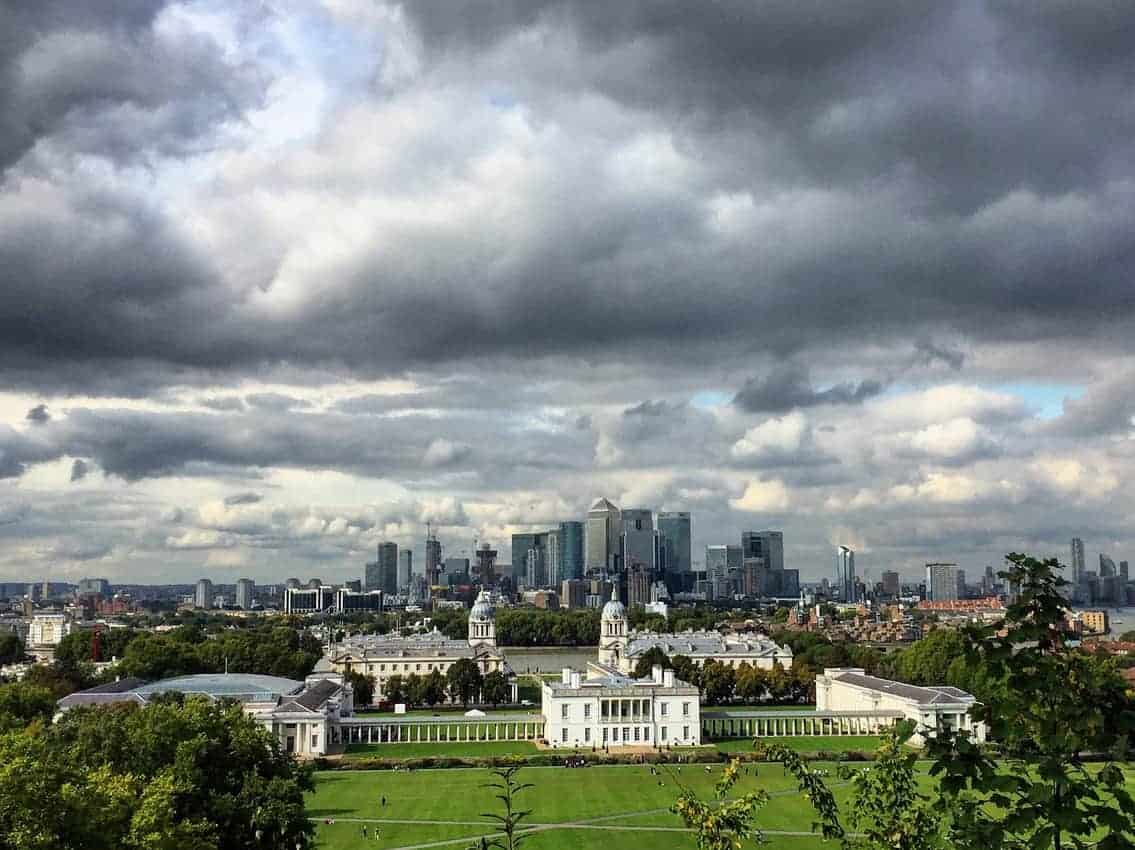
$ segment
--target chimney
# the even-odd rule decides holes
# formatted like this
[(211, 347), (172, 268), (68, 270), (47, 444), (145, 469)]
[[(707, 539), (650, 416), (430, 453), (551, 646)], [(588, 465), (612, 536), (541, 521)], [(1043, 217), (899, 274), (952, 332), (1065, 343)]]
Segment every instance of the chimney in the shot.
[(662, 665), (656, 664), (652, 666), (652, 681), (657, 684), (662, 683), (663, 679), (663, 669)]
[(570, 667), (563, 667), (562, 670), (561, 679), (561, 683), (566, 686), (571, 684), (572, 678), (572, 671)]
[(581, 680), (580, 673), (576, 671), (572, 671), (570, 675), (570, 682), (571, 688), (575, 689), (579, 689)]
[(673, 670), (666, 670), (663, 675), (663, 687), (670, 688), (674, 687), (674, 674)]

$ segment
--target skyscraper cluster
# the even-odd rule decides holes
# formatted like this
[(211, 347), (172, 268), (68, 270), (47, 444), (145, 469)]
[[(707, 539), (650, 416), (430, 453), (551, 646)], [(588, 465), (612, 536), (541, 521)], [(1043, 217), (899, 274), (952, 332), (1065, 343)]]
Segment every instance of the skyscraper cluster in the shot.
[(785, 569), (782, 531), (743, 531), (740, 544), (711, 545), (706, 548), (706, 565), (705, 594), (711, 598), (724, 598), (732, 596), (795, 598), (799, 595), (799, 572), (795, 569)]

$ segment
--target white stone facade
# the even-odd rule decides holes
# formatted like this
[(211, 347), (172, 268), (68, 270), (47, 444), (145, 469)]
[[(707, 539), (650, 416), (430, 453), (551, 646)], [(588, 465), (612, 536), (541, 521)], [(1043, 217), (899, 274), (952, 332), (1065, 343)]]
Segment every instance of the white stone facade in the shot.
[(985, 723), (973, 721), (968, 712), (978, 703), (973, 696), (959, 689), (947, 686), (920, 687), (891, 681), (868, 675), (861, 668), (829, 668), (816, 678), (816, 711), (900, 711), (904, 718), (916, 723), (916, 731), (910, 742), (919, 746), (939, 728), (945, 727), (968, 732), (975, 741), (984, 742), (986, 735)]
[(577, 671), (564, 669), (560, 681), (543, 683), (541, 704), (547, 743), (554, 748), (602, 748), (689, 746), (701, 744), (701, 731), (698, 689), (674, 678), (672, 672), (655, 666), (651, 677), (639, 680), (625, 675), (612, 668), (593, 664), (586, 679)]

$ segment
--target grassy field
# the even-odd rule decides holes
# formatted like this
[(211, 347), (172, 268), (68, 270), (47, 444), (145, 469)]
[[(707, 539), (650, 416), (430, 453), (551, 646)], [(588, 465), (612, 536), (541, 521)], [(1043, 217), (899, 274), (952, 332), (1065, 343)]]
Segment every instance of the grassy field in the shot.
[[(309, 801), (309, 815), (316, 820), (319, 850), (373, 847), (384, 850), (450, 840), (454, 849), (466, 847), (491, 830), (480, 815), (497, 809), (490, 790), (483, 787), (490, 777), (486, 769), (402, 772), (321, 772)], [(695, 846), (691, 834), (681, 831), (682, 821), (668, 811), (682, 784), (708, 796), (723, 767), (715, 764), (708, 775), (702, 765), (685, 765), (680, 773), (672, 766), (655, 777), (643, 766), (523, 769), (519, 778), (536, 786), (522, 794), (523, 807), (534, 809), (530, 821), (538, 829), (525, 843), (526, 850), (566, 850), (570, 848), (609, 848), (634, 842), (643, 847), (690, 850)], [(762, 811), (760, 822), (767, 830), (798, 832), (795, 836), (769, 834), (770, 846), (798, 850), (818, 850), (824, 844), (808, 833), (812, 810), (780, 767), (772, 765), (751, 766), (737, 786), (740, 792), (763, 787), (774, 799)], [(369, 831), (365, 844), (362, 836), (364, 824)]]

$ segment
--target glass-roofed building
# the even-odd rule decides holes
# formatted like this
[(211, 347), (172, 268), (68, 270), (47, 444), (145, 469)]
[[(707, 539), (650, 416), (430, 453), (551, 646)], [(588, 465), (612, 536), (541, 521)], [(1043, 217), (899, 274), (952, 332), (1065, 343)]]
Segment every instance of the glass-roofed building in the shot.
[(230, 699), (241, 703), (245, 711), (273, 734), (284, 751), (306, 756), (325, 755), (336, 738), (339, 719), (353, 713), (353, 694), (351, 686), (334, 673), (317, 673), (302, 681), (279, 677), (238, 673), (190, 675), (148, 682), (138, 679), (124, 679), (71, 694), (58, 701), (58, 709), (62, 712), (78, 707), (124, 703), (147, 704), (160, 694), (177, 693), (202, 696), (212, 700)]

